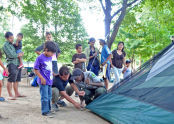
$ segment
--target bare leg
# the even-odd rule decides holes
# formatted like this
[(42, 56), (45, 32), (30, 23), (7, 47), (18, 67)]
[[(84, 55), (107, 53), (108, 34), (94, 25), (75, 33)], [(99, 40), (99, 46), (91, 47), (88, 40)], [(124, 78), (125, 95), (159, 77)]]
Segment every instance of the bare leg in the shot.
[(105, 83), (106, 90), (108, 90), (108, 86), (109, 82), (108, 79), (104, 79), (104, 83)]
[(27, 97), (25, 96), (20, 94), (18, 90), (18, 82), (15, 82), (13, 85), (14, 90), (15, 94), (15, 97)]
[(15, 97), (21, 96), (20, 95), (18, 91), (18, 82), (15, 82), (13, 85), (14, 90), (15, 94)]
[(9, 100), (16, 100), (14, 96), (12, 94), (12, 82), (8, 82), (7, 85), (7, 89), (9, 96)]
[(22, 58), (23, 57), (18, 57), (19, 59), (20, 65), (23, 65)]
[(2, 80), (0, 80), (0, 97), (3, 97), (1, 96), (2, 94), (2, 89), (3, 83), (2, 85)]

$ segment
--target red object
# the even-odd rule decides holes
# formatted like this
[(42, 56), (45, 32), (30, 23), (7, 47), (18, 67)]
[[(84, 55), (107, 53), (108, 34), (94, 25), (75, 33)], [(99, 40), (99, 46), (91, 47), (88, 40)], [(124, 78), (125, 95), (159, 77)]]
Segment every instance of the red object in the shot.
[(4, 72), (3, 70), (3, 76), (7, 77), (8, 75), (5, 70)]

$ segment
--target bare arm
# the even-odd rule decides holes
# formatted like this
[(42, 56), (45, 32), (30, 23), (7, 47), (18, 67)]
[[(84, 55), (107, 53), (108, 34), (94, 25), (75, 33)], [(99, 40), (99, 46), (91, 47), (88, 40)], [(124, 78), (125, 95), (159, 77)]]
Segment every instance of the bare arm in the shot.
[(97, 86), (101, 87), (105, 85), (101, 82), (97, 82), (97, 83), (92, 82), (88, 77), (85, 81), (85, 83), (87, 83), (89, 85)]
[(77, 61), (73, 61), (73, 64), (77, 64), (80, 63), (80, 62), (76, 60)]
[(19, 41), (17, 39), (15, 45), (16, 46), (20, 45), (19, 44)]
[(6, 69), (5, 66), (4, 66), (2, 61), (1, 60), (0, 58), (0, 65), (3, 69), (4, 71)]
[(39, 55), (41, 54), (41, 52), (37, 51), (34, 52)]
[(104, 65), (108, 62), (106, 61), (111, 61), (112, 54), (110, 54), (104, 63), (101, 64)]
[(78, 59), (79, 63), (82, 62), (86, 62), (88, 60), (83, 58), (82, 59)]
[(71, 103), (77, 108), (79, 108), (77, 109), (81, 108), (80, 104), (75, 101), (68, 95), (67, 94), (65, 91), (60, 91), (61, 96), (65, 98), (65, 99)]
[(46, 83), (46, 81), (40, 73), (39, 70), (35, 69), (34, 70), (35, 74), (40, 78), (42, 86), (43, 85), (47, 84)]
[(85, 92), (83, 91), (79, 91), (79, 90), (75, 84), (73, 83), (70, 84), (72, 88), (73, 88), (76, 93), (78, 93), (79, 96), (84, 96), (85, 94)]

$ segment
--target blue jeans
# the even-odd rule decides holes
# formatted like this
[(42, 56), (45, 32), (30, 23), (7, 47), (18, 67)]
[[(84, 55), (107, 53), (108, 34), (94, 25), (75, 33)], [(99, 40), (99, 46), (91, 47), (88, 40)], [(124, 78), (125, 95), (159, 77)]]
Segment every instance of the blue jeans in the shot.
[(112, 69), (115, 77), (114, 81), (114, 85), (120, 82), (120, 76), (122, 72), (123, 69), (121, 68), (117, 68), (115, 67)]
[(41, 103), (41, 109), (42, 115), (49, 113), (51, 110), (51, 106), (52, 92), (52, 86), (46, 85), (39, 85), (40, 87)]
[(57, 61), (52, 61), (52, 68), (54, 73), (57, 74), (58, 74), (58, 68)]

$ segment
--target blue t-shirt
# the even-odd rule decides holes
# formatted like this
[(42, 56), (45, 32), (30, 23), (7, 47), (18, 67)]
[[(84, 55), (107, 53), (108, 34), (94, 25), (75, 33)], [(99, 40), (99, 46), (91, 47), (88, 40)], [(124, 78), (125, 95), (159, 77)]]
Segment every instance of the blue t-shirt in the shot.
[[(46, 81), (46, 85), (52, 85), (53, 78), (52, 67), (52, 57), (48, 57), (43, 54), (39, 55), (41, 56), (38, 56), (34, 64), (34, 69), (39, 70), (40, 73)], [(41, 84), (41, 81), (39, 77), (37, 80), (38, 84)]]
[(53, 83), (52, 87), (54, 88), (54, 87), (58, 88), (59, 91), (65, 91), (65, 89), (69, 81), (70, 84), (73, 83), (73, 80), (71, 80), (71, 75), (67, 81), (62, 80), (59, 76), (60, 75), (54, 77), (56, 78), (53, 79)]
[(128, 77), (131, 73), (132, 72), (131, 68), (129, 68), (125, 71), (124, 76), (124, 78)]
[[(111, 54), (112, 54), (110, 50), (107, 45), (104, 45), (102, 49), (101, 56), (101, 64), (105, 62), (109, 56)], [(110, 61), (107, 61), (107, 64), (110, 64)]]

